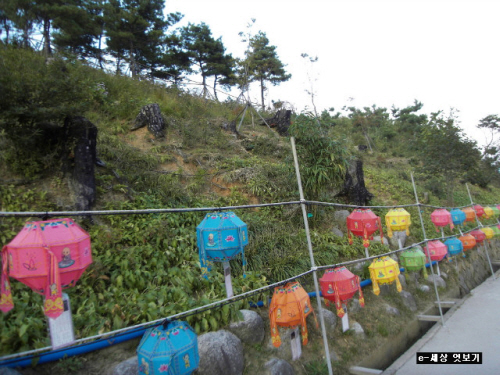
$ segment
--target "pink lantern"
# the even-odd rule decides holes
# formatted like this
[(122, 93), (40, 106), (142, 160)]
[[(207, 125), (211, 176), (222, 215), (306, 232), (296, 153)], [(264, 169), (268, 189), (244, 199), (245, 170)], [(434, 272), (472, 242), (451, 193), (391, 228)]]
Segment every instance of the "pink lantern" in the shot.
[(474, 209), (478, 218), (482, 217), (485, 213), (484, 208), (480, 205), (474, 205)]
[(444, 227), (449, 224), (450, 225), (450, 229), (453, 230), (454, 226), (452, 219), (451, 213), (445, 209), (437, 209), (432, 212), (431, 216), (431, 220), (435, 226), (436, 227), (436, 231), (439, 232), (438, 226), (439, 227)]
[(447, 246), (440, 241), (439, 240), (435, 240), (433, 241), (429, 241), (425, 247), (424, 248), (426, 256), (430, 255), (431, 261), (440, 261), (448, 254), (447, 247)]
[(10, 292), (9, 275), (28, 286), (36, 292), (45, 296), (44, 312), (48, 317), (57, 318), (63, 311), (62, 290), (74, 286), (85, 270), (92, 262), (90, 238), (89, 234), (85, 231), (71, 219), (54, 219), (45, 221), (27, 222), (24, 227), (9, 244), (3, 247), (2, 252), (3, 271), (2, 276), (0, 309), (5, 313), (13, 308), (12, 296)]
[(469, 233), (476, 239), (476, 244), (481, 244), (486, 238), (486, 233), (480, 230), (474, 230)]

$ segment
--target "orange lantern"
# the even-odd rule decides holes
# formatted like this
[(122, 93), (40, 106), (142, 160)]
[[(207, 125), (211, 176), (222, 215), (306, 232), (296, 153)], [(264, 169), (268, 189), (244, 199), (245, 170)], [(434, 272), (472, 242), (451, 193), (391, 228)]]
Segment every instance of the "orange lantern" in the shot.
[(380, 293), (379, 284), (392, 284), (395, 280), (398, 292), (402, 292), (402, 287), (398, 277), (400, 271), (398, 263), (391, 258), (387, 256), (383, 256), (375, 259), (369, 267), (370, 277), (372, 281), (373, 289), (374, 294), (379, 295)]
[(426, 256), (430, 256), (431, 261), (440, 261), (446, 257), (448, 253), (448, 251), (447, 246), (440, 241), (439, 240), (435, 240), (433, 241), (429, 241), (425, 247), (424, 248)]
[(481, 244), (486, 238), (486, 233), (481, 230), (474, 230), (469, 233), (475, 238), (476, 242), (476, 244)]
[(385, 217), (388, 237), (392, 238), (393, 234), (393, 231), (406, 231), (406, 235), (409, 235), (409, 227), (411, 224), (411, 217), (409, 213), (403, 208), (396, 208), (389, 210)]
[(356, 209), (346, 218), (347, 224), (349, 244), (353, 244), (351, 233), (356, 236), (363, 238), (363, 245), (365, 248), (369, 247), (369, 240), (373, 240), (373, 233), (379, 229), (381, 238), (383, 237), (382, 227), (380, 217), (376, 216), (370, 209)]
[(476, 245), (476, 241), (475, 237), (470, 234), (466, 234), (458, 238), (463, 244), (463, 250), (466, 251), (471, 249)]
[(342, 307), (342, 303), (352, 299), (357, 290), (359, 291), (360, 299), (360, 305), (364, 308), (364, 300), (359, 277), (353, 274), (344, 266), (326, 270), (322, 278), (319, 279), (322, 295), (325, 299), (326, 306), (330, 306), (328, 301), (334, 302), (337, 310), (337, 314), (341, 319), (345, 314), (344, 310)]
[[(284, 287), (276, 287), (271, 301), (269, 314), (271, 329), (272, 344), (276, 347), (280, 347), (282, 342), (278, 330), (278, 326), (293, 328), (301, 324), (302, 344), (306, 345), (308, 341), (308, 335), (306, 321), (306, 317), (313, 311), (309, 296), (302, 287), (299, 282), (296, 281), (287, 283)], [(318, 325), (316, 320), (316, 325)]]
[(484, 208), (480, 205), (474, 205), (474, 209), (478, 218), (482, 217), (485, 213), (485, 212)]
[(474, 221), (476, 214), (473, 208), (471, 207), (467, 207), (461, 210), (466, 214), (465, 222), (467, 222)]
[(436, 227), (436, 231), (439, 232), (438, 226), (439, 227), (445, 227), (446, 225), (450, 225), (450, 230), (454, 230), (454, 225), (452, 219), (451, 213), (445, 209), (435, 209), (431, 214), (431, 220), (435, 226)]

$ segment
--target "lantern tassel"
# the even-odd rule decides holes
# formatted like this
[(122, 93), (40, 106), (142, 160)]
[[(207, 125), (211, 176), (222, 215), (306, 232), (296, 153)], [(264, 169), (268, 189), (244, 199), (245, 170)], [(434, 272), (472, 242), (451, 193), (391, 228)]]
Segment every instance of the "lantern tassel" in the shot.
[(374, 273), (375, 272), (370, 269), (370, 275), (371, 277), (373, 290), (374, 294), (378, 296), (380, 293), (380, 289), (376, 278)]
[(9, 311), (14, 307), (8, 273), (8, 263), (7, 248), (5, 245), (2, 250), (2, 267), (1, 284), (0, 305), (0, 309), (3, 313), (7, 313)]
[(396, 276), (396, 279), (395, 279), (397, 287), (398, 292), (401, 292), (402, 291), (402, 287), (401, 283), (399, 279), (400, 278)]
[(386, 221), (387, 233), (390, 239), (391, 238), (393, 237), (393, 231), (390, 224), (390, 218), (386, 217)]
[(370, 247), (369, 246), (369, 239), (366, 227), (365, 225), (364, 229), (363, 242), (363, 246), (366, 248)]
[(342, 304), (340, 299), (340, 295), (336, 283), (335, 286), (335, 304), (337, 312), (338, 317), (342, 318), (345, 314), (345, 312), (343, 308), (342, 309)]
[(270, 321), (271, 331), (271, 338), (273, 346), (277, 348), (280, 347), (282, 342), (279, 333), (276, 321), (276, 318), (273, 310), (270, 315), (271, 317)]
[(57, 258), (53, 252), (46, 248), (49, 258), (49, 271), (47, 277), (47, 283), (45, 288), (45, 292), (44, 311), (45, 315), (49, 317), (54, 319), (60, 316), (64, 311), (63, 307), (62, 294), (59, 269)]
[(357, 278), (359, 294), (359, 302), (361, 307), (364, 307), (365, 305), (364, 297), (363, 294), (359, 276)]
[(353, 243), (352, 234), (351, 236), (351, 232), (348, 228), (347, 232), (348, 236), (348, 241), (351, 246)]

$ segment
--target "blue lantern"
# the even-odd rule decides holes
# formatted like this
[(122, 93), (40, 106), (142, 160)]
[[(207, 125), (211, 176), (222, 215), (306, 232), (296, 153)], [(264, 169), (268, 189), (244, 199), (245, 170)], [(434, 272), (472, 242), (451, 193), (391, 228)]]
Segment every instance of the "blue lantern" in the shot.
[(466, 218), (466, 213), (459, 209), (454, 209), (450, 211), (451, 217), (452, 215), (452, 220), (454, 225), (461, 225), (465, 222)]
[[(463, 253), (463, 245), (462, 241), (461, 241), (455, 237), (453, 237), (448, 239), (443, 243), (447, 246), (448, 250), (448, 255), (451, 256), (449, 257), (458, 255), (462, 253), (465, 256)], [(451, 261), (451, 258), (448, 259)]]
[(177, 321), (168, 322), (158, 326), (148, 329), (143, 336), (137, 349), (139, 371), (139, 375), (185, 375), (190, 374), (198, 368), (199, 359), (197, 335), (187, 322)]
[(203, 276), (206, 277), (211, 268), (211, 262), (228, 262), (241, 253), (244, 267), (246, 263), (244, 256), (244, 248), (248, 243), (248, 238), (247, 225), (232, 212), (222, 212), (220, 213), (208, 213), (197, 228), (197, 243), (199, 251), (200, 262)]

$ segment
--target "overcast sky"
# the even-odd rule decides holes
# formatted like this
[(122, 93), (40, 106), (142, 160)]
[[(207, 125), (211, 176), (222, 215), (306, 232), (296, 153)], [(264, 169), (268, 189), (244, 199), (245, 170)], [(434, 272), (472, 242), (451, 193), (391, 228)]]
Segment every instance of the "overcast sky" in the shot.
[[(300, 112), (307, 106), (311, 109), (311, 99), (305, 91), (313, 81), (318, 110), (334, 107), (337, 111), (346, 105), (360, 108), (374, 105), (390, 109), (394, 105), (399, 108), (412, 105), (415, 99), (423, 103), (422, 113), (430, 113), (439, 110), (449, 113), (451, 108), (458, 110), (459, 124), (469, 136), (484, 144), (484, 136), (475, 128), (480, 119), (490, 114), (500, 114), (499, 30), (500, 0), (453, 1), (435, 0), (360, 1), (310, 0), (306, 1), (258, 0), (249, 1), (229, 0), (166, 0), (166, 13), (179, 11), (185, 16), (181, 24), (206, 22), (215, 38), (221, 37), (227, 51), (237, 57), (242, 57), (245, 45), (237, 33), (247, 30), (247, 24), (254, 18), (253, 34), (260, 30), (266, 33), (271, 45), (275, 45), (279, 57), (292, 77), (289, 81), (269, 88), (266, 98), (266, 105), (278, 100), (289, 101)], [(301, 56), (302, 52), (319, 58), (311, 67)], [(255, 85), (252, 97), (259, 104), (260, 93)]]

